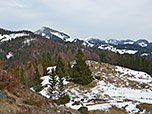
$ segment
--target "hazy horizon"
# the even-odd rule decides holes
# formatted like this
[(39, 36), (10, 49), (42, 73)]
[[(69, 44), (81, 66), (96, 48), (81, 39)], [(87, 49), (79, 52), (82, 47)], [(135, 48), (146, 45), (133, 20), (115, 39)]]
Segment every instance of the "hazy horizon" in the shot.
[(86, 38), (91, 37), (105, 40), (110, 39), (115, 39), (119, 40), (132, 39), (132, 40), (145, 39), (151, 41), (152, 37), (152, 9), (151, 4), (152, 6), (152, 0), (133, 0), (135, 1), (129, 0), (125, 1), (119, 0), (107, 0), (109, 1), (101, 0), (76, 0), (78, 1), (70, 0), (61, 0), (63, 1), (55, 0), (34, 0), (30, 1), (22, 0), (6, 0), (4, 1), (0, 1), (1, 6), (0, 9), (1, 17), (0, 19), (1, 25), (0, 27), (5, 29), (12, 30), (21, 30), (23, 29), (28, 30), (35, 31), (39, 29), (43, 26), (49, 27), (59, 31), (62, 31), (68, 34), (72, 37), (77, 38)]

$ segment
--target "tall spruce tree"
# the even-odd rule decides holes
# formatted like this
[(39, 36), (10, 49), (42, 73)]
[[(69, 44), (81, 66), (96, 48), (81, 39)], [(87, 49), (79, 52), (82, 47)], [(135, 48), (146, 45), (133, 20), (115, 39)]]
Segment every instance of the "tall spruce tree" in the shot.
[(76, 64), (74, 64), (72, 71), (72, 78), (74, 82), (80, 84), (85, 85), (89, 84), (92, 80), (91, 72), (89, 68), (85, 62), (83, 52), (79, 49), (77, 54), (76, 55)]
[(47, 53), (47, 60), (48, 66), (51, 66), (52, 65), (52, 61), (51, 54), (49, 53)]
[(43, 53), (42, 57), (42, 61), (43, 71), (43, 75), (47, 75), (47, 66), (48, 68), (47, 56)]
[(52, 68), (52, 73), (50, 75), (50, 79), (49, 80), (50, 84), (48, 85), (50, 85), (49, 94), (50, 95), (50, 99), (54, 99), (55, 98), (57, 93), (56, 94), (56, 90), (57, 92), (56, 87), (57, 82), (55, 70), (53, 69)]
[(41, 88), (41, 84), (42, 80), (40, 78), (41, 76), (38, 70), (37, 65), (35, 69), (34, 80), (33, 78), (34, 82), (33, 85), (34, 83), (34, 87), (35, 91), (39, 91)]
[(60, 95), (64, 94), (64, 89), (63, 80), (64, 75), (65, 77), (65, 73), (64, 62), (63, 64), (62, 60), (60, 56), (58, 56), (56, 68), (56, 74), (58, 75), (59, 79), (59, 95), (62, 96)]

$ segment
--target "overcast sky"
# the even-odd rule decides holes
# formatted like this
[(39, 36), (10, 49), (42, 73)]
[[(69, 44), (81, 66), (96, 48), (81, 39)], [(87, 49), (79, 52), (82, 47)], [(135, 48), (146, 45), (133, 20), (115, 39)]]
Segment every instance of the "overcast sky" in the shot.
[(16, 30), (25, 29), (35, 31), (43, 26), (47, 26), (54, 29), (58, 30), (63, 31), (73, 37), (80, 37), (82, 38), (91, 37), (103, 39), (112, 39), (110, 38), (119, 39), (131, 39), (135, 40), (143, 38), (147, 39), (152, 41), (152, 0), (0, 0), (0, 27), (11, 30)]

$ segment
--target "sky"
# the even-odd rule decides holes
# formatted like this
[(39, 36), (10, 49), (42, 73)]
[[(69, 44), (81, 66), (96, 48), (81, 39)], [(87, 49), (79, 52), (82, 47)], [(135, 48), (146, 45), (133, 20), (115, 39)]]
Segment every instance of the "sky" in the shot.
[(46, 26), (57, 30), (62, 31), (68, 34), (72, 37), (81, 38), (86, 38), (90, 37), (102, 39), (104, 40), (109, 39), (116, 39), (120, 40), (131, 39), (135, 40), (140, 39), (146, 39), (152, 41), (152, 0), (0, 0), (0, 28), (11, 30), (19, 30), (24, 29), (28, 30), (35, 31), (43, 26)]

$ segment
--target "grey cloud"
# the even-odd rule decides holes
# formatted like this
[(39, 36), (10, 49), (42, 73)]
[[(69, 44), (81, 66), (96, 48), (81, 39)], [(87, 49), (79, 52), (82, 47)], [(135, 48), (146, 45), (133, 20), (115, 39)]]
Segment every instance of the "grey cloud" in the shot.
[(48, 26), (54, 28), (58, 30), (64, 31), (74, 37), (87, 37), (92, 36), (96, 38), (106, 39), (113, 38), (119, 39), (123, 39), (132, 38), (130, 39), (146, 38), (150, 40), (152, 39), (152, 32), (151, 34), (152, 26), (152, 0), (33, 0), (29, 1), (25, 0), (6, 0), (4, 1), (0, 1), (1, 6), (0, 9), (1, 16), (0, 21), (2, 27), (15, 30), (22, 29), (26, 29), (35, 30), (43, 26)]

